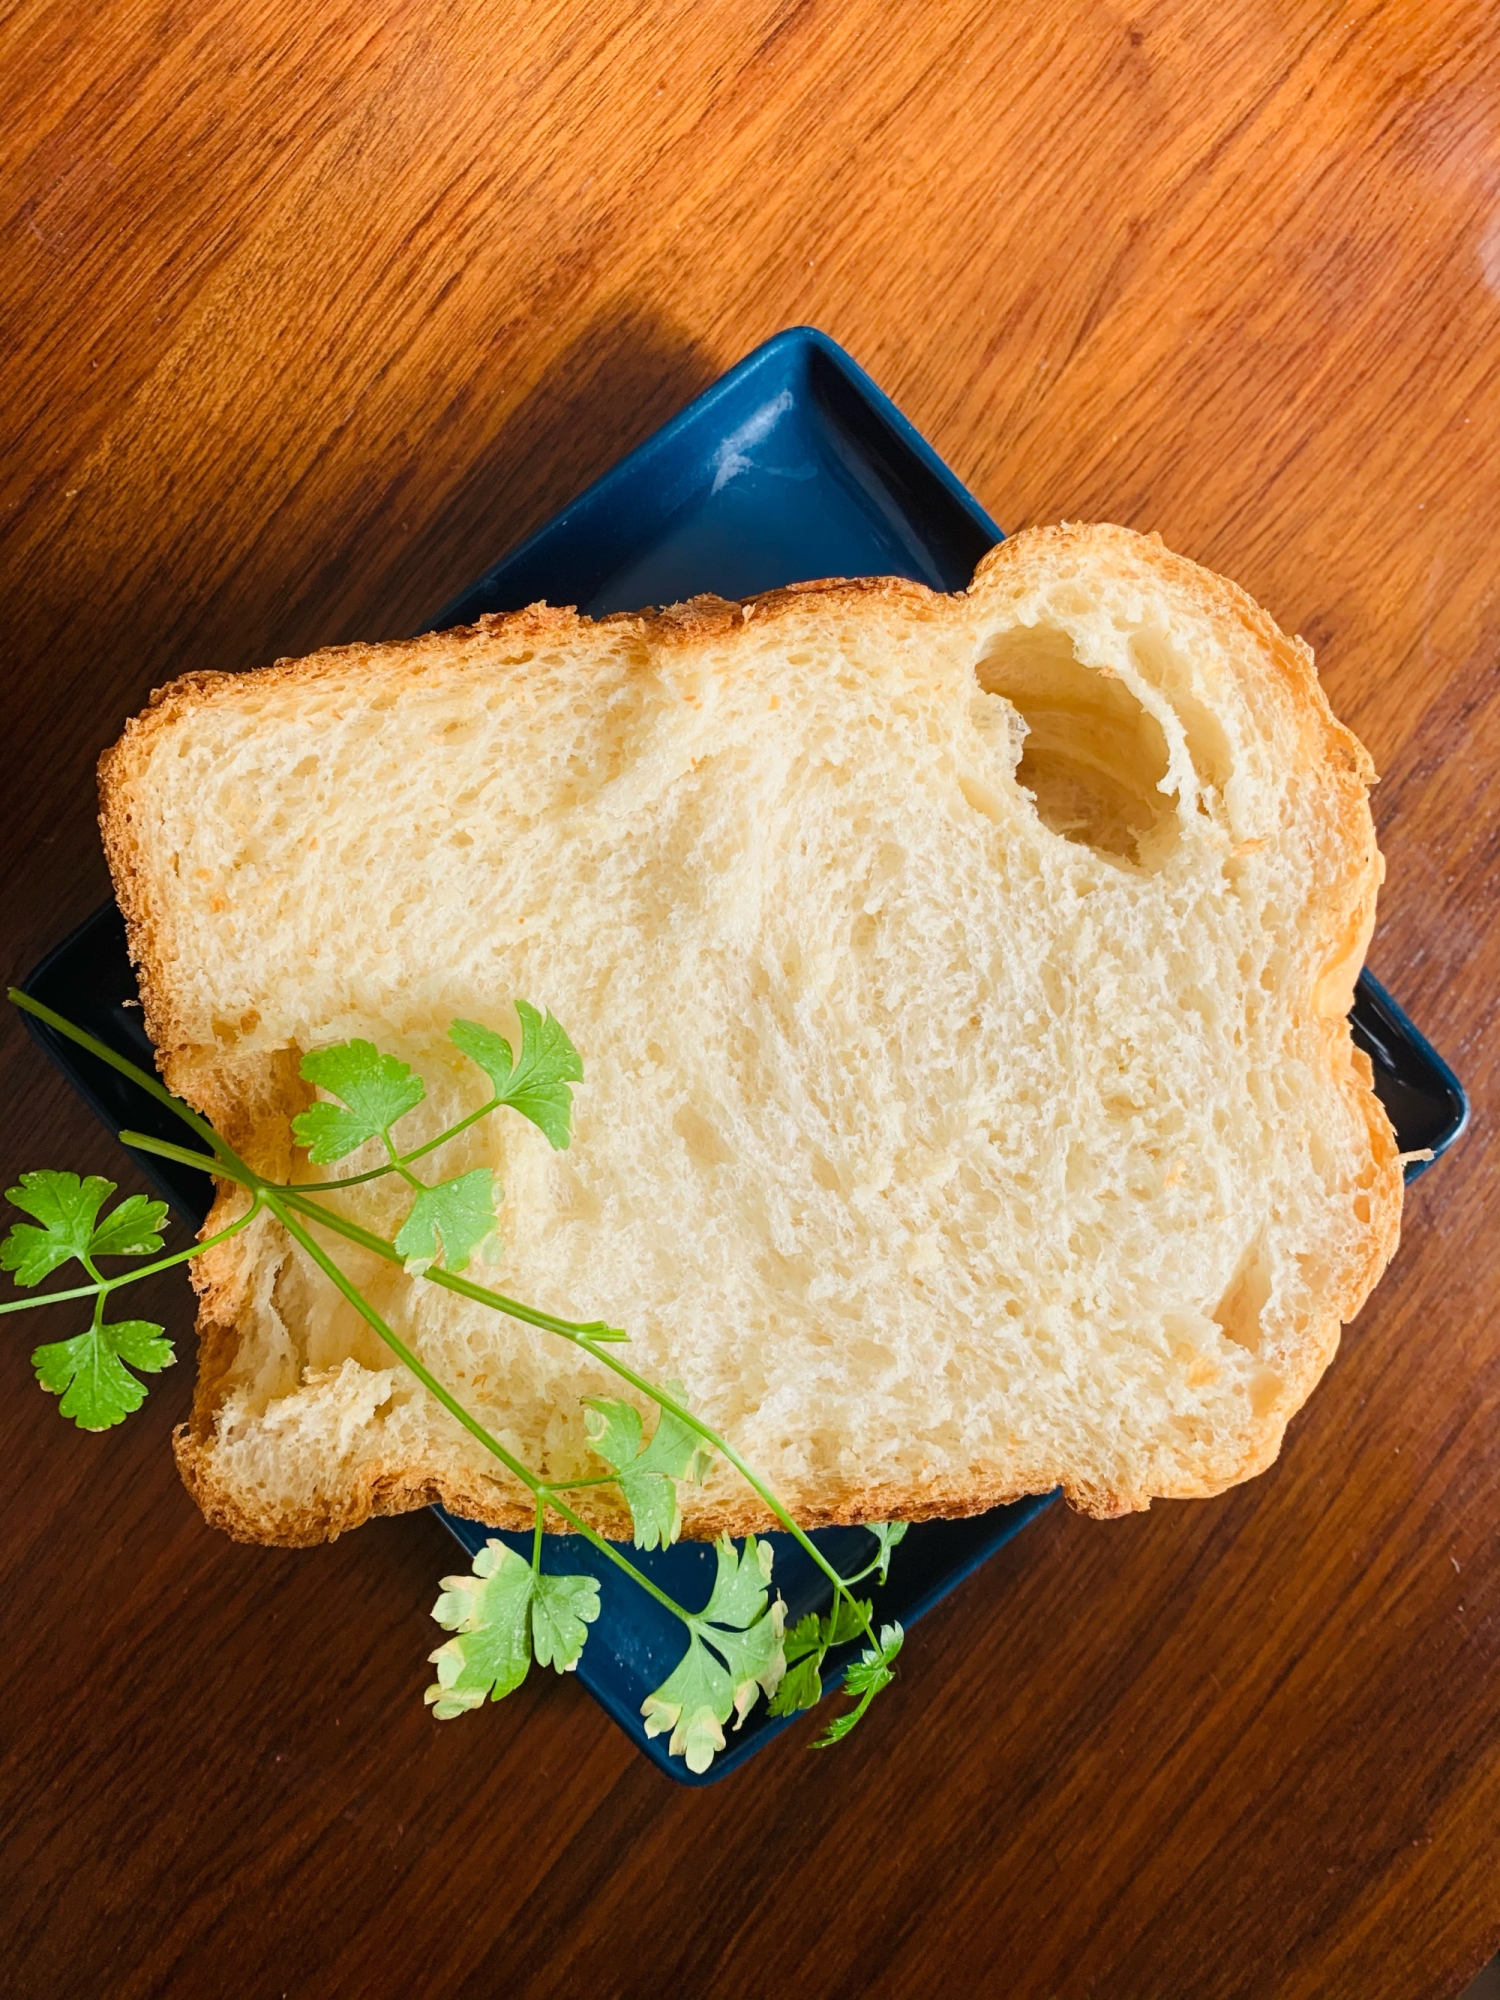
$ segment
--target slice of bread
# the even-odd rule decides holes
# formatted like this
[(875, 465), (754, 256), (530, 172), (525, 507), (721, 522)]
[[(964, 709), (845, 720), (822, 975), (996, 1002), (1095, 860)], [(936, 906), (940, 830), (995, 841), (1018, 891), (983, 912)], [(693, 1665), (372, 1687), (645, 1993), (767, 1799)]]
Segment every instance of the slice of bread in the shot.
[[(323, 1179), (290, 1143), (302, 1052), (357, 1035), (412, 1061), (430, 1087), (408, 1130), (437, 1132), (487, 1091), (444, 1037), (454, 1016), (515, 1033), (514, 998), (553, 1010), (584, 1055), (571, 1151), (505, 1112), (452, 1143), (443, 1173), (493, 1165), (504, 1188), (502, 1254), (477, 1275), (551, 1312), (626, 1326), (631, 1363), (652, 1380), (674, 1377), (806, 1523), (965, 1514), (1053, 1486), (1099, 1517), (1219, 1490), (1264, 1468), (1397, 1243), (1403, 1178), (1391, 1130), (1345, 1022), (1380, 880), (1363, 747), (1329, 712), (1309, 655), (1236, 587), (1121, 528), (1064, 526), (1016, 535), (953, 597), (894, 579), (805, 584), (738, 605), (715, 599), (595, 623), (546, 606), (402, 644), (345, 647), (245, 675), (194, 674), (161, 692), (102, 761), (103, 829), (164, 1077), (266, 1171)], [(264, 1220), (201, 1259), (200, 1384), (178, 1457), (205, 1514), (237, 1536), (298, 1545), (433, 1499), (496, 1526), (528, 1523), (526, 1498), (399, 1365), (279, 1228)], [(511, 1450), (553, 1479), (591, 1474), (581, 1397), (614, 1392), (613, 1378), (567, 1345), (352, 1252), (343, 1260), (401, 1334)], [(683, 1497), (689, 1534), (764, 1527), (761, 1505), (724, 1464)], [(360, 1221), (393, 1235), (406, 1205), (391, 1180), (339, 1197)], [(595, 1492), (591, 1518), (618, 1533), (622, 1517)]]

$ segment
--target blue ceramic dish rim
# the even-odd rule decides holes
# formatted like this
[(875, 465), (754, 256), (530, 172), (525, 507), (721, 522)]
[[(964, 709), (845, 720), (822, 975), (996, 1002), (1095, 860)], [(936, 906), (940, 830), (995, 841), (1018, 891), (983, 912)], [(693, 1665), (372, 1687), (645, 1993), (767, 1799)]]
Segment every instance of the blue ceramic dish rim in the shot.
[[(804, 1711), (781, 1717), (769, 1717), (759, 1702), (750, 1712), (751, 1732), (740, 1737), (732, 1733), (708, 1770), (698, 1775), (688, 1770), (681, 1758), (669, 1755), (664, 1740), (645, 1738), (640, 1711), (620, 1696), (608, 1678), (584, 1676), (583, 1665), (589, 1659), (586, 1647), (577, 1674), (591, 1697), (656, 1769), (676, 1784), (696, 1788), (716, 1783), (730, 1776), (778, 1736), (803, 1718)], [(996, 1509), (1007, 1517), (999, 1531), (963, 1561), (945, 1570), (905, 1608), (904, 1628), (907, 1632), (1060, 1498), (1059, 1488)], [(496, 1531), (455, 1517), (439, 1505), (432, 1509), (465, 1553), (472, 1557)], [(837, 1689), (862, 1642), (856, 1641), (831, 1653), (820, 1675), (824, 1698)], [(511, 1545), (530, 1540), (527, 1536), (499, 1535)], [(621, 1551), (632, 1555), (631, 1545), (622, 1542)]]
[(1445, 1088), (1455, 1107), (1453, 1122), (1421, 1159), (1408, 1159), (1404, 1169), (1405, 1184), (1410, 1185), (1419, 1178), (1466, 1133), (1471, 1119), (1471, 1103), (1466, 1089), (1450, 1065), (1386, 987), (1366, 968), (1362, 968), (1356, 982), (1356, 995), (1360, 986), (1367, 987), (1395, 1022), (1406, 1039), (1432, 1068)]
[(836, 368), (979, 530), (996, 543), (1004, 539), (1003, 531), (919, 431), (844, 348), (819, 329), (805, 325), (782, 330), (750, 352), (485, 571), (482, 576), (447, 601), (426, 630), (441, 630), (464, 619), (466, 605), (489, 594), (507, 571), (523, 567), (550, 538), (570, 525), (574, 515), (597, 505), (614, 485), (625, 485), (649, 467), (654, 457), (670, 452), (688, 431), (704, 421), (719, 401), (730, 399), (758, 370), (769, 369), (795, 351), (816, 352)]

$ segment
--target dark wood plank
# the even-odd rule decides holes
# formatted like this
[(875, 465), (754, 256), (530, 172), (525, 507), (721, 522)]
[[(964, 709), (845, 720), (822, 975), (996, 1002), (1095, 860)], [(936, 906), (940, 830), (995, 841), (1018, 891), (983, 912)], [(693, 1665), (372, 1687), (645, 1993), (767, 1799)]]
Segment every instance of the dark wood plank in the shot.
[[(1092, 516), (1130, 521), (1236, 577), (1317, 648), (1330, 693), (1387, 773), (1375, 800), (1390, 870), (1372, 959), (1472, 1085), (1476, 1130), (1412, 1195), (1403, 1251), (1270, 1474), (1223, 1499), (1102, 1526), (1051, 1512), (918, 1630), (879, 1721), (838, 1755), (811, 1757), (794, 1737), (718, 1789), (684, 1794), (646, 1768), (574, 1684), (529, 1685), (501, 1709), (440, 1729), (419, 1704), (445, 1537), (418, 1515), (302, 1555), (234, 1547), (204, 1528), (173, 1475), (166, 1438), (189, 1393), (180, 1369), (124, 1430), (93, 1440), (67, 1431), (29, 1383), (27, 1328), (0, 1342), (5, 1598), (0, 1958), (16, 1995), (527, 1995), (964, 1993), (1214, 2000), (1454, 1993), (1500, 1936), (1492, 1831), (1500, 1809), (1500, 1600), (1495, 1100), (1500, 729), (1500, 23), (1481, 0), (1299, 0), (1228, 10), (1201, 0), (883, 7), (870, 0), (549, 0), (525, 10), (439, 5), (20, 0), (0, 20), (0, 570), (8, 707), (0, 754), (9, 968), (19, 972), (105, 893), (92, 805), (92, 760), (154, 683), (188, 668), (244, 665), (351, 636), (402, 633), (761, 337), (810, 319), (852, 348), (1005, 523)], [(3, 1166), (112, 1166), (113, 1148), (5, 1022)], [(161, 1279), (152, 1307), (190, 1345), (187, 1288)]]

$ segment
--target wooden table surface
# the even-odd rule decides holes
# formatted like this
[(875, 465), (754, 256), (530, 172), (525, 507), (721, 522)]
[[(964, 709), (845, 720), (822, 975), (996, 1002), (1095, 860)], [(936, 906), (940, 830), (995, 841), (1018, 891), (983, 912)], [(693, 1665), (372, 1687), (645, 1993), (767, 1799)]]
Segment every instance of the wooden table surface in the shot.
[[(1452, 1995), (1500, 1938), (1500, 1330), (1496, 1329), (1494, 900), (1500, 851), (1500, 21), (1490, 0), (1139, 0), (924, 0), (384, 0), (16, 1), (0, 15), (0, 633), (8, 708), (0, 744), (7, 972), (21, 973), (107, 893), (93, 818), (93, 759), (154, 684), (191, 668), (246, 666), (349, 637), (401, 635), (764, 336), (812, 321), (850, 348), (1006, 526), (1066, 517), (1130, 522), (1234, 577), (1316, 647), (1328, 690), (1385, 775), (1374, 802), (1390, 869), (1371, 961), (1469, 1083), (1475, 1127), (1411, 1194), (1403, 1249), (1271, 1472), (1224, 1498), (1097, 1525), (1054, 1508), (912, 1634), (898, 1687), (844, 1751), (812, 1757), (808, 1722), (719, 1788), (685, 1792), (648, 1767), (577, 1685), (538, 1674), (504, 1706), (440, 1727), (421, 1706), (436, 1580), (454, 1560), (439, 1524), (419, 1513), (305, 1554), (237, 1547), (204, 1526), (175, 1477), (167, 1441), (190, 1396), (180, 1367), (118, 1433), (80, 1436), (30, 1383), (34, 1320), (3, 1329), (0, 1988), (19, 1996), (579, 1996), (951, 1995), (1376, 2000)], [(130, 1168), (7, 1019), (2, 1167)], [(147, 1307), (191, 1348), (188, 1287), (174, 1272)]]

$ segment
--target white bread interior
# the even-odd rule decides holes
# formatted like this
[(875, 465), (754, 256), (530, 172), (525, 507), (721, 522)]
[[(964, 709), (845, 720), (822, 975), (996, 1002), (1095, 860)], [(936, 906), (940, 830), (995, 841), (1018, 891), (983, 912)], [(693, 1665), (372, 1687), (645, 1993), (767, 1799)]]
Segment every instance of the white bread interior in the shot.
[[(570, 1151), (504, 1112), (452, 1144), (442, 1173), (492, 1164), (504, 1188), (502, 1255), (468, 1273), (553, 1312), (626, 1326), (632, 1366), (686, 1390), (806, 1523), (963, 1514), (1054, 1487), (1098, 1516), (1220, 1490), (1265, 1468), (1397, 1242), (1403, 1183), (1393, 1136), (1345, 1022), (1382, 872), (1366, 797), (1370, 759), (1328, 709), (1309, 655), (1236, 587), (1122, 528), (1067, 526), (1023, 532), (985, 558), (969, 591), (948, 597), (896, 579), (810, 584), (739, 605), (715, 599), (596, 623), (547, 606), (401, 644), (345, 647), (245, 675), (194, 675), (160, 692), (101, 763), (102, 828), (164, 1077), (267, 1170), (313, 1180), (375, 1164), (376, 1153), (313, 1169), (289, 1141), (303, 1051), (359, 1034), (415, 1063), (430, 1089), (405, 1131), (435, 1131), (488, 1093), (444, 1036), (457, 1015), (515, 1034), (514, 997), (552, 1009), (584, 1055)], [(530, 1522), (526, 1496), (401, 1367), (277, 1226), (265, 1220), (200, 1260), (200, 1386), (178, 1459), (206, 1515), (239, 1537), (298, 1545), (433, 1499), (498, 1526)], [(565, 1343), (340, 1247), (340, 1258), (425, 1361), (516, 1454), (553, 1479), (592, 1473), (580, 1399), (616, 1385)], [(764, 1509), (724, 1464), (683, 1497), (688, 1534), (764, 1526)], [(338, 1198), (359, 1221), (393, 1235), (405, 1203), (388, 1180)], [(596, 1493), (589, 1516), (617, 1533), (623, 1517)]]

